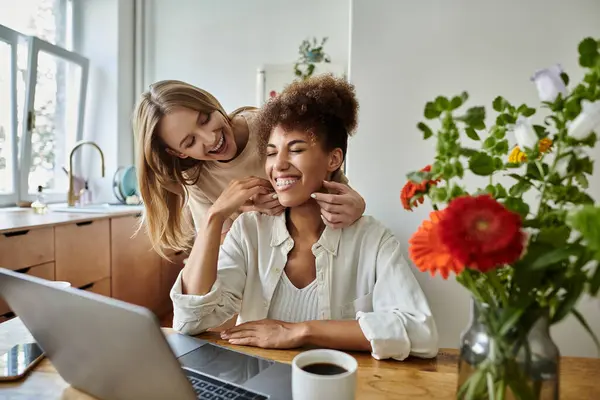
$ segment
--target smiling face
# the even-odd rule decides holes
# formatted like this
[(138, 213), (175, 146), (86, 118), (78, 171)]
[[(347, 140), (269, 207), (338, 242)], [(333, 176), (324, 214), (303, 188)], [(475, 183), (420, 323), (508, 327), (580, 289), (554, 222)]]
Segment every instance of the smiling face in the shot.
[(167, 152), (181, 158), (189, 157), (198, 160), (206, 160), (225, 161), (233, 159), (238, 151), (231, 126), (225, 117), (218, 110), (208, 114), (182, 107), (178, 107), (162, 117), (158, 127), (160, 139), (168, 146)]
[(331, 173), (337, 170), (343, 162), (343, 155), (341, 149), (337, 148), (331, 151), (325, 151), (316, 136), (306, 132), (297, 130), (286, 131), (280, 126), (276, 126), (272, 131), (266, 147), (266, 160), (265, 167), (266, 173), (277, 193), (280, 203), (285, 207), (295, 207), (303, 204), (309, 200), (311, 194), (321, 190), (323, 181), (330, 178)]

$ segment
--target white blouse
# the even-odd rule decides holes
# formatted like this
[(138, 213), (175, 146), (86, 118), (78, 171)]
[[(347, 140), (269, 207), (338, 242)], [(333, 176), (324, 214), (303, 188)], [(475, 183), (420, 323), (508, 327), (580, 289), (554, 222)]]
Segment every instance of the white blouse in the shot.
[[(326, 227), (318, 241), (312, 248), (315, 259), (319, 319), (328, 320), (357, 319), (366, 338), (370, 341), (373, 357), (380, 359), (392, 358), (402, 360), (411, 355), (422, 357), (434, 357), (439, 349), (437, 329), (428, 302), (411, 269), (402, 256), (399, 243), (389, 230), (372, 217), (364, 216), (348, 228), (336, 229)], [(202, 296), (182, 294), (181, 272), (170, 293), (174, 306), (174, 329), (183, 333), (193, 335), (222, 324), (238, 313), (238, 324), (267, 318), (275, 291), (287, 262), (287, 256), (294, 244), (286, 226), (285, 213), (279, 216), (270, 216), (250, 211), (237, 218), (220, 249), (218, 264), (217, 279), (210, 292)]]

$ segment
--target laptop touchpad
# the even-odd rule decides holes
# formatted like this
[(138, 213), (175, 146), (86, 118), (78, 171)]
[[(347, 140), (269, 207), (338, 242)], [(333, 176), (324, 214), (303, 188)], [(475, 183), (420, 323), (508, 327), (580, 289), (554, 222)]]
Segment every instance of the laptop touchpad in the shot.
[(184, 366), (197, 371), (223, 380), (231, 383), (242, 384), (274, 364), (272, 361), (261, 359), (255, 357), (230, 350), (207, 343), (201, 347), (179, 358), (180, 363)]

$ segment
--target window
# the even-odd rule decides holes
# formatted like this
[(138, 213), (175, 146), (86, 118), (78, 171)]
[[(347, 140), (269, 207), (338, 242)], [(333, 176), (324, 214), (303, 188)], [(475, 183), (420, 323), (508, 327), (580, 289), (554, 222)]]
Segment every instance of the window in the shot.
[(0, 206), (34, 199), (38, 186), (42, 186), (49, 201), (65, 201), (68, 188), (67, 172), (69, 151), (82, 136), (88, 73), (88, 59), (70, 50), (72, 43), (72, 22), (71, 0), (20, 0), (18, 7), (12, 2), (0, 2)]

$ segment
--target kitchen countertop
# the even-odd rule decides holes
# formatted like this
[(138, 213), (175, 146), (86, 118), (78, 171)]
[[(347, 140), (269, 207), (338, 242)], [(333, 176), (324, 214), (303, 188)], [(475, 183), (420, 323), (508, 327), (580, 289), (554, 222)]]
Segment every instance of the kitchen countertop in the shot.
[(106, 213), (68, 212), (52, 210), (55, 206), (51, 205), (47, 213), (41, 215), (36, 213), (30, 208), (16, 208), (4, 209), (0, 208), (0, 233), (5, 233), (27, 229), (39, 228), (85, 221), (104, 219), (114, 217), (141, 214), (143, 211), (143, 206), (139, 205), (125, 207), (121, 206), (111, 210), (109, 206)]

